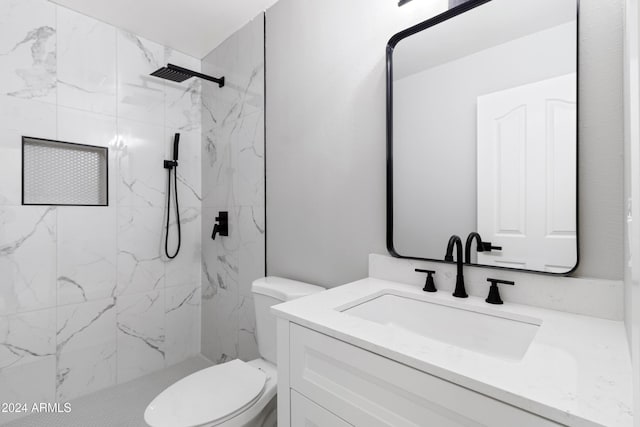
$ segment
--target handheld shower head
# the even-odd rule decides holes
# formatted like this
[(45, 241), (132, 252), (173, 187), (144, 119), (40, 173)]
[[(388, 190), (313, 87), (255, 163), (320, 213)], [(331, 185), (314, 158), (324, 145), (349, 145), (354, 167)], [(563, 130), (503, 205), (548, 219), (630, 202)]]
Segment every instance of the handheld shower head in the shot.
[(217, 83), (220, 87), (224, 87), (225, 83), (225, 77), (217, 78), (213, 77), (168, 63), (166, 67), (162, 67), (150, 74), (152, 76), (180, 83), (192, 77), (196, 77)]
[(178, 158), (179, 151), (179, 147), (180, 133), (176, 133), (174, 137), (174, 141), (173, 160), (177, 162)]

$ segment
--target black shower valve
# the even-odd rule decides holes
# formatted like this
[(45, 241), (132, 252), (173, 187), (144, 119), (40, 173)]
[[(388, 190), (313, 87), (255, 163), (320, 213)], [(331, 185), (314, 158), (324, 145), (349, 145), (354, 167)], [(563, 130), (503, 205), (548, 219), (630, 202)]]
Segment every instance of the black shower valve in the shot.
[(229, 236), (228, 219), (228, 212), (222, 210), (215, 219), (216, 222), (214, 226), (211, 238), (215, 240), (217, 235), (222, 236)]

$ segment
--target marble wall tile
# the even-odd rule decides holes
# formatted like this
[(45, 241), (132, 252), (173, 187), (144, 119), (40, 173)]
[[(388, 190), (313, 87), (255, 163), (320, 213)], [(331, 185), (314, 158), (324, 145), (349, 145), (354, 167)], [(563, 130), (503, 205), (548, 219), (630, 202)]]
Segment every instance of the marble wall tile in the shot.
[(237, 157), (237, 203), (242, 206), (265, 205), (265, 183), (264, 148), (265, 139), (264, 134), (264, 114), (261, 112), (242, 117), (239, 121), (240, 126), (239, 134), (234, 146), (238, 152)]
[(232, 35), (213, 51), (203, 58), (201, 67), (203, 73), (219, 78), (225, 76), (225, 87), (221, 88), (215, 85), (203, 85), (202, 90), (202, 110), (204, 118), (201, 125), (208, 127), (216, 127), (223, 126), (225, 123), (235, 121), (240, 108), (237, 103), (239, 96), (239, 92), (237, 88), (238, 82), (233, 82), (228, 80), (232, 71), (237, 67), (238, 53), (238, 43), (237, 36)]
[(251, 286), (253, 281), (265, 275), (265, 223), (264, 206), (257, 205), (253, 206), (244, 206), (239, 209), (238, 221), (240, 238), (239, 261), (239, 291), (241, 296), (251, 296)]
[(126, 295), (118, 298), (117, 303), (117, 382), (122, 383), (136, 378), (143, 375), (163, 368), (165, 363), (165, 294), (162, 290), (140, 294)]
[(57, 69), (58, 105), (114, 116), (116, 115), (116, 32), (115, 28), (102, 22), (65, 8), (57, 8)]
[(162, 167), (165, 156), (166, 136), (163, 127), (141, 122), (118, 118), (118, 141), (116, 145), (117, 171), (117, 202), (119, 206), (154, 207), (163, 207), (165, 202), (165, 195), (167, 180), (166, 170)]
[(157, 125), (164, 125), (165, 96), (163, 80), (150, 76), (151, 73), (164, 65), (164, 47), (158, 44), (144, 39), (132, 33), (122, 30), (118, 30), (117, 39), (117, 56), (118, 70), (117, 75), (118, 87), (117, 91), (118, 95), (117, 113), (119, 117), (141, 121)]
[(52, 307), (56, 305), (56, 209), (52, 207), (13, 207), (5, 206), (0, 208), (0, 315)]
[(30, 363), (36, 359), (55, 355), (56, 335), (55, 322), (56, 312), (54, 308), (4, 316), (0, 316), (0, 371), (12, 366)]
[(58, 305), (77, 303), (107, 298), (115, 295), (116, 287), (116, 260), (117, 256), (116, 235), (113, 231), (117, 228), (116, 215), (117, 211), (115, 207), (98, 208), (94, 207), (59, 207), (57, 217), (57, 229), (58, 233), (57, 246), (57, 301)]
[[(202, 91), (203, 102), (202, 117), (202, 197), (203, 215), (202, 234), (203, 238), (202, 315), (202, 352), (214, 361), (221, 362), (238, 357), (246, 361), (258, 357), (254, 304), (251, 289), (252, 281), (265, 275), (264, 160), (264, 100), (263, 15), (260, 15), (231, 37), (203, 59), (203, 72), (215, 75), (224, 75), (227, 80), (226, 88), (218, 89), (204, 84)], [(230, 211), (230, 235), (212, 241), (209, 237), (212, 220), (220, 210)]]
[(252, 295), (239, 295), (238, 322), (238, 358), (245, 361), (249, 361), (259, 357), (259, 352), (256, 333), (256, 322), (254, 304), (254, 300)]
[(163, 208), (156, 208), (118, 207), (117, 219), (118, 223), (117, 246), (117, 261), (118, 265), (117, 278), (117, 295), (128, 295), (164, 289), (165, 269), (160, 250), (162, 235), (164, 212)]
[(238, 358), (238, 336), (237, 334), (239, 322), (238, 301), (238, 293), (232, 289), (221, 289), (218, 297), (212, 298), (207, 292), (209, 291), (203, 291), (202, 299), (202, 325), (201, 338), (202, 354), (211, 360), (216, 363), (223, 363)]
[(50, 139), (56, 135), (56, 109), (55, 105), (3, 95), (0, 95), (0, 205), (21, 205), (21, 151), (23, 135)]
[[(173, 145), (175, 133), (180, 133), (178, 175), (178, 183), (179, 201), (181, 207), (195, 207), (200, 208), (202, 204), (201, 177), (201, 134), (200, 130), (184, 131), (177, 129), (166, 128), (164, 140), (167, 146), (166, 151), (166, 158), (171, 159), (173, 155)], [(163, 170), (166, 177), (166, 170)]]
[(169, 366), (180, 362), (200, 352), (200, 312), (201, 292), (199, 283), (195, 283), (191, 285), (169, 288), (166, 291), (165, 311), (166, 333), (166, 338), (164, 347), (166, 365)]
[(118, 138), (117, 120), (115, 117), (64, 107), (58, 107), (57, 112), (57, 139), (63, 141), (105, 147), (109, 148), (108, 163), (108, 171), (109, 203), (111, 206), (115, 205), (117, 190), (116, 186), (118, 175), (116, 158)]
[(97, 301), (58, 307), (57, 312), (56, 353), (57, 359), (56, 370), (56, 397), (58, 401), (64, 402), (81, 395), (96, 391), (116, 383), (116, 306), (115, 297)]
[(56, 8), (53, 4), (43, 0), (3, 0), (0, 4), (0, 94), (52, 103), (56, 103)]
[[(201, 248), (201, 82), (196, 78), (179, 85), (151, 77), (149, 73), (169, 62), (199, 71), (201, 61), (44, 0), (0, 0), (0, 401), (61, 402), (154, 371), (200, 352)], [(109, 147), (109, 207), (21, 207), (21, 139), (22, 135)], [(174, 133), (181, 132), (179, 187), (184, 237), (180, 256), (170, 262), (161, 257), (167, 177), (162, 161), (169, 157)], [(0, 424), (9, 418), (0, 414)]]
[(236, 66), (227, 73), (231, 88), (235, 89), (237, 96), (236, 102), (240, 107), (235, 109), (237, 118), (256, 113), (264, 113), (264, 95), (265, 91), (264, 84), (264, 14), (260, 14), (244, 27), (242, 31), (237, 32), (235, 36), (238, 37), (238, 44), (242, 53), (238, 58)]
[(264, 206), (246, 206), (240, 208), (239, 219), (239, 229), (241, 244), (239, 255), (239, 291), (240, 305), (238, 338), (239, 346), (239, 357), (244, 360), (250, 360), (259, 356), (256, 337), (255, 315), (253, 298), (251, 287), (253, 281), (265, 275), (265, 223)]
[[(192, 78), (180, 83), (165, 81), (165, 91), (166, 95), (165, 112), (165, 124), (169, 127), (177, 129), (179, 131), (188, 131), (199, 130), (201, 127), (201, 87), (204, 85), (212, 85), (218, 87), (215, 83), (206, 81), (196, 78)], [(201, 70), (201, 61), (177, 51), (169, 48), (165, 48), (165, 63), (169, 63), (189, 69), (198, 72)]]
[[(221, 363), (238, 357), (238, 340), (237, 333), (239, 320), (238, 315), (239, 300), (238, 283), (239, 270), (238, 265), (239, 236), (237, 228), (238, 209), (229, 211), (229, 236), (211, 239), (210, 231), (203, 226), (202, 273), (202, 353), (215, 362)], [(203, 208), (203, 217), (213, 218), (222, 209), (212, 208)]]
[(203, 59), (202, 66), (203, 72), (217, 77), (224, 76), (226, 80), (225, 87), (220, 89), (206, 84), (203, 88), (203, 110), (208, 116), (203, 123), (208, 125), (214, 123), (218, 126), (237, 120), (242, 116), (252, 114), (263, 110), (264, 102), (264, 15), (260, 14), (244, 27), (230, 37), (222, 44)]
[(237, 140), (241, 130), (239, 122), (235, 121), (216, 128), (204, 130), (202, 138), (203, 143), (202, 156), (202, 201), (203, 207), (224, 206), (232, 206), (236, 204), (237, 182)]
[[(0, 402), (24, 402), (30, 405), (34, 403), (55, 401), (55, 374), (56, 358), (55, 354), (56, 316), (56, 309), (43, 310), (6, 316), (0, 316)], [(20, 414), (0, 413), (0, 424), (20, 416)]]
[[(168, 260), (163, 256), (165, 263), (165, 287), (191, 286), (195, 285), (200, 286), (201, 278), (201, 219), (200, 208), (186, 208), (181, 210), (181, 228), (182, 242), (180, 251), (174, 259)], [(174, 213), (172, 209), (171, 216), (169, 247), (170, 254), (173, 254), (177, 245), (177, 231)], [(164, 244), (162, 250), (164, 254)]]

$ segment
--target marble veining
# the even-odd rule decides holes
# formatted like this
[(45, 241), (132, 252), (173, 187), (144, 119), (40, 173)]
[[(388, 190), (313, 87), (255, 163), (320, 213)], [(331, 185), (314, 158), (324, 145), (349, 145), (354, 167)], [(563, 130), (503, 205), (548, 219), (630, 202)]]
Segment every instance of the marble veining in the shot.
[[(201, 235), (200, 231), (201, 219), (201, 215), (200, 208), (194, 207), (190, 207), (181, 209), (181, 228), (183, 245), (180, 254), (174, 259), (170, 261), (164, 260), (165, 266), (165, 285), (166, 289), (183, 286), (192, 287), (199, 284), (201, 280)], [(170, 227), (171, 232), (169, 242), (169, 247), (174, 248), (176, 244), (176, 238), (177, 234), (174, 221)]]
[(75, 397), (115, 384), (116, 380), (116, 357), (115, 310), (116, 302), (115, 297), (86, 304), (81, 304), (66, 306), (58, 308), (56, 340), (57, 371), (56, 378), (56, 397), (58, 401), (66, 401)]
[(56, 103), (56, 30), (55, 7), (51, 5), (42, 5), (38, 0), (7, 0), (0, 7), (3, 18), (0, 27), (0, 93), (12, 96), (28, 99), (36, 99), (46, 102)]
[(153, 291), (145, 294), (127, 295), (118, 298), (117, 309), (117, 344), (118, 348), (117, 359), (117, 377), (118, 383), (124, 382), (161, 368), (165, 366), (165, 348), (164, 301), (165, 293), (160, 291)]
[(116, 30), (111, 26), (73, 11), (63, 8), (57, 8), (58, 31), (57, 38), (58, 42), (57, 65), (57, 94), (58, 104), (102, 114), (115, 116), (117, 96), (116, 89)]
[(21, 175), (21, 138), (23, 134), (35, 137), (46, 137), (56, 134), (57, 120), (56, 105), (25, 99), (17, 98), (5, 95), (0, 95), (0, 206), (16, 206), (21, 204), (21, 180), (15, 178)]
[[(237, 357), (249, 361), (258, 356), (255, 332), (255, 318), (251, 284), (257, 278), (264, 276), (265, 266), (264, 246), (265, 242), (264, 209), (264, 97), (263, 18), (261, 14), (204, 58), (202, 65), (203, 72), (217, 76), (224, 75), (227, 81), (224, 88), (204, 83), (202, 89), (202, 152), (201, 156), (202, 196), (202, 353), (214, 361), (223, 362)], [(230, 212), (230, 236), (210, 240), (214, 217), (222, 210)], [(244, 53), (240, 56), (236, 55), (237, 50)]]
[(116, 285), (116, 257), (117, 253), (116, 236), (113, 231), (116, 227), (116, 208), (98, 209), (78, 207), (59, 207), (58, 211), (57, 268), (57, 294), (58, 304), (77, 303), (106, 298), (115, 295)]
[[(45, 0), (1, 0), (0, 5), (0, 401), (63, 402), (183, 361), (200, 351), (202, 183), (201, 178), (201, 82), (196, 79), (177, 85), (148, 75), (168, 61), (199, 71), (201, 61)], [(109, 147), (109, 206), (102, 208), (21, 206), (21, 137), (25, 135)], [(169, 154), (175, 131), (181, 133), (179, 184), (183, 232), (182, 252), (171, 262), (162, 257), (161, 240), (163, 234), (166, 175), (161, 163)], [(17, 416), (0, 413), (0, 423)]]
[(118, 255), (117, 260), (118, 264), (117, 291), (118, 295), (141, 293), (164, 288), (165, 270), (159, 249), (161, 245), (164, 210), (160, 208), (142, 208), (124, 207), (119, 209), (118, 216)]
[(55, 263), (56, 245), (56, 209), (43, 207), (7, 207), (0, 207), (0, 278), (0, 315), (3, 315), (55, 306), (55, 278), (56, 270)]
[(200, 312), (201, 292), (200, 287), (195, 284), (168, 289), (167, 292), (165, 308), (166, 330), (166, 340), (165, 344), (167, 365), (172, 365), (200, 352)]
[[(55, 401), (56, 344), (55, 340), (56, 326), (56, 308), (9, 315), (0, 315), (0, 402), (14, 402), (19, 401), (31, 404), (43, 401)], [(0, 413), (0, 423), (17, 417), (17, 414)]]

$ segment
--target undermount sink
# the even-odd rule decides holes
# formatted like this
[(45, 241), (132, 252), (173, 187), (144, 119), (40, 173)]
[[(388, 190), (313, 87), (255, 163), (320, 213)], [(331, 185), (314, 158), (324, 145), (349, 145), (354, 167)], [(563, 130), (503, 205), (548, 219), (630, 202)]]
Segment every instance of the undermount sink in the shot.
[(424, 337), (492, 356), (516, 361), (522, 359), (535, 336), (541, 323), (539, 319), (475, 307), (463, 307), (453, 303), (429, 301), (390, 293), (377, 294), (366, 301), (340, 309), (343, 313), (393, 328), (400, 329)]

